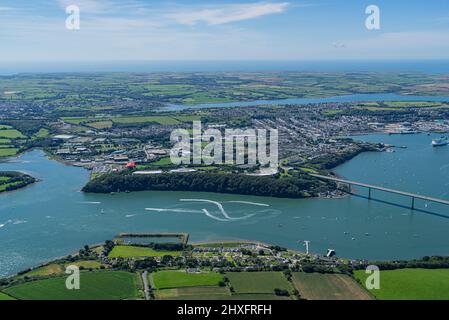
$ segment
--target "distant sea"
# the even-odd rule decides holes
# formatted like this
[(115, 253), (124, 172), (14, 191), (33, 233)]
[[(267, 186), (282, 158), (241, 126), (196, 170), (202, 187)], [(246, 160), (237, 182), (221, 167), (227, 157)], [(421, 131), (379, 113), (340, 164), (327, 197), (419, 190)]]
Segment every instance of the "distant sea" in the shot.
[(19, 73), (49, 73), (72, 72), (231, 72), (284, 71), (325, 72), (412, 72), (435, 73), (449, 73), (449, 60), (410, 60), (400, 61), (387, 60), (365, 61), (360, 60), (356, 61), (115, 61), (67, 62), (0, 62), (0, 75), (11, 75)]

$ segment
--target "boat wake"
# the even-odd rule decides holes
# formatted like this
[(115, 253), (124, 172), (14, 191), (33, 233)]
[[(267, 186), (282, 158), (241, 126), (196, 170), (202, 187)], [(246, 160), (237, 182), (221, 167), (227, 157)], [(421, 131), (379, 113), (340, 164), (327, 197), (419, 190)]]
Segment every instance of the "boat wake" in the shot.
[(227, 201), (224, 203), (233, 203), (246, 204), (250, 205), (266, 207), (270, 207), (270, 205), (262, 203), (251, 202), (245, 201)]
[[(214, 214), (206, 208), (203, 208), (199, 210), (190, 209), (174, 208), (145, 208), (146, 211), (161, 212), (186, 213), (201, 213), (214, 220), (222, 222), (228, 222), (244, 220), (248, 219), (257, 215), (257, 213), (246, 214), (240, 217), (236, 217), (230, 216), (228, 212), (224, 208), (222, 203), (216, 201), (204, 199), (178, 199), (182, 202), (201, 203), (212, 204), (216, 206), (219, 214)], [(226, 203), (238, 203), (250, 205), (257, 206), (269, 207), (269, 205), (261, 203), (248, 202), (244, 201), (227, 201)]]

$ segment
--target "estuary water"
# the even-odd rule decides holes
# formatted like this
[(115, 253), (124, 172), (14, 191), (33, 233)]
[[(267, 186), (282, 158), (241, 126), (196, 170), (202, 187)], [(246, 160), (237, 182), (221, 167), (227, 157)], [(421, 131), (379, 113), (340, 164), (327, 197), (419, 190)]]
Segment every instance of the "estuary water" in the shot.
[[(8, 162), (0, 163), (0, 170), (21, 170), (42, 180), (38, 183), (17, 191), (0, 194), (0, 276), (5, 276), (60, 256), (76, 251), (85, 244), (100, 243), (121, 232), (189, 232), (193, 241), (236, 239), (258, 240), (304, 251), (302, 242), (309, 239), (311, 252), (324, 253), (329, 248), (335, 249), (340, 257), (380, 259), (412, 258), (435, 254), (449, 254), (449, 207), (418, 201), (417, 206), (420, 210), (413, 211), (408, 208), (409, 199), (396, 195), (373, 193), (374, 197), (382, 201), (364, 199), (367, 190), (357, 190), (357, 195), (338, 199), (313, 199), (299, 200), (188, 192), (145, 192), (110, 195), (83, 194), (79, 191), (88, 179), (88, 171), (49, 160), (41, 150), (34, 150)], [(449, 200), (449, 147), (433, 148), (430, 144), (435, 135), (419, 134), (415, 135), (373, 135), (357, 137), (357, 139), (388, 143), (408, 148), (399, 148), (393, 153), (364, 153), (336, 169), (340, 175), (350, 179), (422, 194)]]
[(168, 104), (162, 111), (176, 111), (190, 109), (221, 108), (244, 107), (266, 105), (300, 105), (322, 103), (350, 103), (361, 102), (380, 101), (384, 102), (397, 101), (410, 101), (417, 102), (415, 101), (436, 102), (449, 102), (449, 97), (441, 96), (430, 96), (408, 95), (402, 95), (391, 93), (383, 93), (379, 94), (359, 94), (345, 95), (323, 98), (292, 98), (288, 99), (266, 100), (244, 101), (236, 102), (200, 104), (188, 105)]

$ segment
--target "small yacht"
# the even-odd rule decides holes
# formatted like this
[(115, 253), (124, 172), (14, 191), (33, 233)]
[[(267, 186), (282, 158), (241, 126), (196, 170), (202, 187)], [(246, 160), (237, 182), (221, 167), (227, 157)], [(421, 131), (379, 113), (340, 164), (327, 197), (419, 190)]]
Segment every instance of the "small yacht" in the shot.
[(446, 137), (442, 137), (437, 139), (432, 140), (432, 146), (436, 147), (440, 146), (444, 146), (449, 144), (449, 139)]

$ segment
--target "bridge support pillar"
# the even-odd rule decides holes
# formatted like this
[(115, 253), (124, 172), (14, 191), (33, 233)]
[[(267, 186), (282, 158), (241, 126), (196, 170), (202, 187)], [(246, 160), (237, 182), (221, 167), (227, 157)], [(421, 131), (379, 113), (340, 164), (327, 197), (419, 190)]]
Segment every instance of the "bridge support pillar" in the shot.
[(369, 192), (368, 197), (368, 199), (371, 199), (371, 190), (373, 189), (369, 188), (368, 187)]
[(411, 208), (413, 211), (415, 208), (415, 197), (412, 197), (412, 201)]

